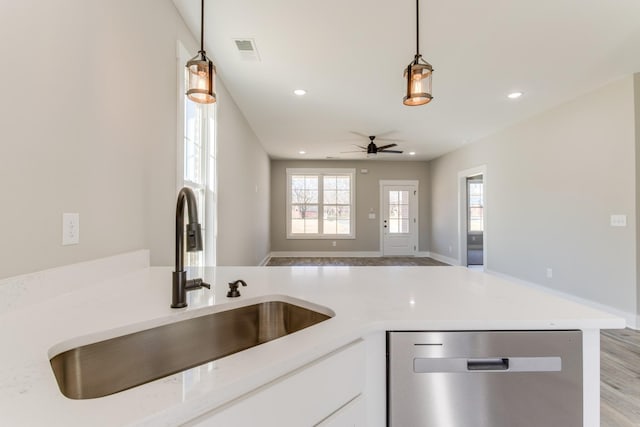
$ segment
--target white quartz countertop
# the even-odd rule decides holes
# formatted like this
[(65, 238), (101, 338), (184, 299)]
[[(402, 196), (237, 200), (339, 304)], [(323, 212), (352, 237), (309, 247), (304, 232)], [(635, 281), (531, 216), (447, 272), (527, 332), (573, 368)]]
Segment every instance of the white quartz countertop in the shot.
[[(622, 328), (623, 319), (487, 274), (458, 267), (218, 267), (204, 270), (205, 281), (212, 284), (211, 290), (204, 289), (190, 292), (188, 309), (171, 309), (171, 267), (134, 268), (120, 275), (111, 273), (109, 279), (91, 281), (53, 296), (0, 312), (0, 425), (22, 426), (55, 425), (77, 426), (98, 425), (175, 425), (216, 407), (371, 332), (386, 330), (521, 330)], [(328, 308), (336, 314), (331, 319), (282, 338), (135, 388), (97, 399), (74, 400), (64, 397), (59, 390), (49, 363), (50, 358), (67, 349), (159, 325), (270, 299), (297, 302), (301, 300)], [(227, 283), (242, 278), (249, 284), (241, 289), (242, 297), (231, 299), (226, 297)]]

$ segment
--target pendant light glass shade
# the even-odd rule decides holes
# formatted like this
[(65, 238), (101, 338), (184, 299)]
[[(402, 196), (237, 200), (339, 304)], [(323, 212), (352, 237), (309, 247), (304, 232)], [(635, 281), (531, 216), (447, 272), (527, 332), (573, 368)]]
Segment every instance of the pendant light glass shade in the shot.
[(423, 105), (431, 101), (433, 98), (431, 94), (432, 76), (433, 69), (431, 65), (422, 59), (420, 55), (416, 55), (414, 61), (408, 65), (404, 72), (404, 76), (406, 81), (406, 93), (403, 99), (403, 104), (409, 106), (414, 106)]
[(187, 89), (186, 94), (189, 99), (197, 103), (210, 104), (216, 102), (215, 81), (214, 77), (216, 70), (211, 60), (207, 59), (205, 51), (200, 51), (196, 56), (188, 61), (186, 65), (187, 79)]
[(408, 65), (404, 71), (404, 76), (406, 84), (406, 92), (403, 98), (403, 104), (409, 106), (417, 106), (427, 104), (433, 99), (432, 92), (432, 80), (433, 68), (429, 63), (424, 60), (419, 52), (419, 0), (416, 0), (416, 53), (412, 62)]
[(215, 75), (216, 69), (212, 62), (206, 55), (204, 48), (204, 0), (201, 0), (201, 42), (200, 49), (197, 55), (189, 60), (186, 65), (186, 96), (191, 100), (198, 103), (209, 104), (216, 102), (215, 81)]

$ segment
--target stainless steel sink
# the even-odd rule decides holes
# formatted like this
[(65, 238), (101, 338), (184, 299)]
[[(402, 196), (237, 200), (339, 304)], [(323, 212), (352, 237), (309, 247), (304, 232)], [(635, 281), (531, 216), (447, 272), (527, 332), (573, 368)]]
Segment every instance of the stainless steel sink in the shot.
[(74, 348), (57, 355), (50, 360), (59, 388), (64, 395), (72, 399), (87, 399), (101, 397), (143, 384), (258, 345), (292, 333), (326, 320), (332, 316), (282, 301), (270, 301), (194, 318)]

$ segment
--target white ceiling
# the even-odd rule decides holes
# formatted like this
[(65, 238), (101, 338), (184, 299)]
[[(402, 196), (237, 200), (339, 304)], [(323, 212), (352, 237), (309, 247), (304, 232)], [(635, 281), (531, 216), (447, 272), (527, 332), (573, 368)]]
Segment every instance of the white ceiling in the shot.
[[(418, 107), (403, 106), (403, 70), (415, 54), (415, 2), (411, 0), (392, 1), (372, 0), (209, 0), (205, 2), (205, 48), (218, 67), (218, 73), (271, 158), (365, 158), (364, 154), (340, 154), (368, 142), (351, 132), (375, 135), (387, 133), (406, 154), (381, 156), (387, 159), (427, 160), (457, 148), (619, 78), (640, 71), (640, 0), (420, 0), (420, 51), (434, 67), (432, 103)], [(189, 27), (199, 37), (200, 0), (173, 0)], [(254, 38), (261, 61), (253, 62), (242, 59), (233, 38)], [(526, 93), (518, 100), (510, 100), (505, 96), (516, 89)], [(308, 94), (302, 97), (294, 96), (293, 89), (306, 88)], [(417, 155), (409, 158), (408, 151), (415, 151)]]

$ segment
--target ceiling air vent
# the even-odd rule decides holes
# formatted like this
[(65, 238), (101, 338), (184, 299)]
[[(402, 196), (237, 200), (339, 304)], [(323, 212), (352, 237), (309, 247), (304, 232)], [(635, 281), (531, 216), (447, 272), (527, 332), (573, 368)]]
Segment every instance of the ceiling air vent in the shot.
[(236, 47), (240, 55), (241, 59), (249, 61), (260, 61), (260, 58), (254, 40), (250, 38), (239, 38), (234, 40)]

